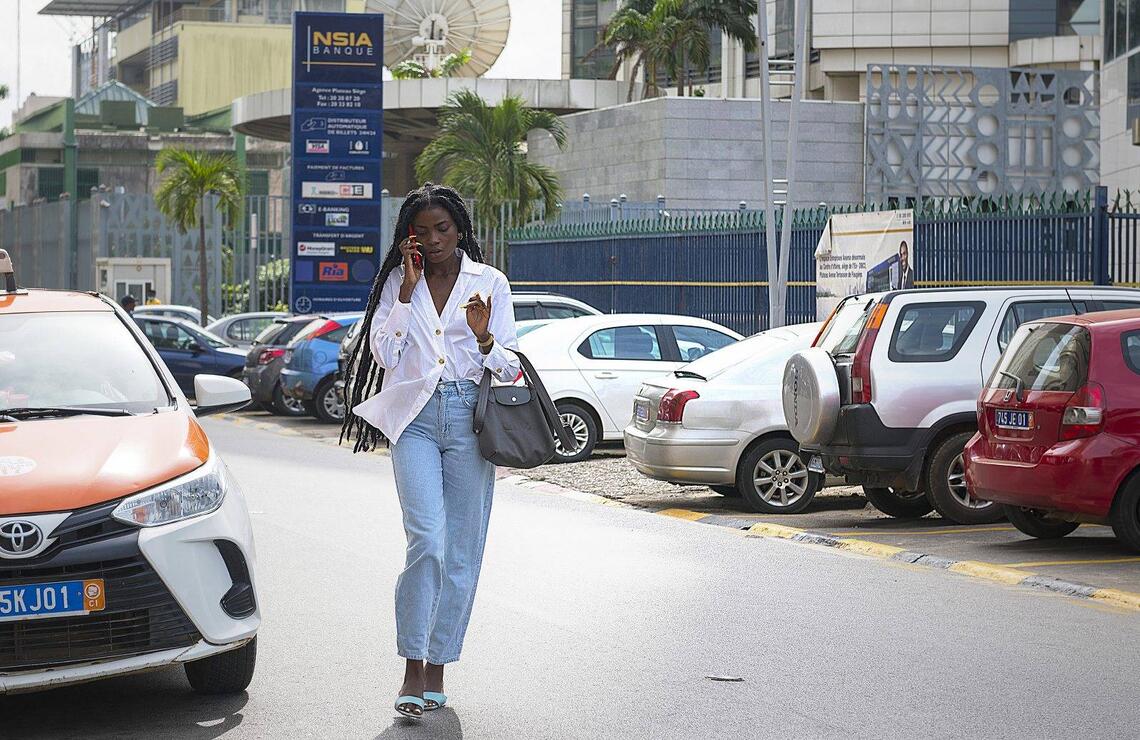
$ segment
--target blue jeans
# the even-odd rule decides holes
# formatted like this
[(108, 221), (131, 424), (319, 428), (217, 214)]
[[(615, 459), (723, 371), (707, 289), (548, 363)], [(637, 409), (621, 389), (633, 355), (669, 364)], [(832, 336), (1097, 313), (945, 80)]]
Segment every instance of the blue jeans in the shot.
[(390, 449), (407, 540), (406, 565), (397, 582), (395, 599), (398, 654), (406, 659), (424, 659), (438, 665), (458, 661), (475, 596), (490, 515), (496, 467), (481, 456), (472, 424), (479, 386), (471, 381), (441, 382), (429, 402)]

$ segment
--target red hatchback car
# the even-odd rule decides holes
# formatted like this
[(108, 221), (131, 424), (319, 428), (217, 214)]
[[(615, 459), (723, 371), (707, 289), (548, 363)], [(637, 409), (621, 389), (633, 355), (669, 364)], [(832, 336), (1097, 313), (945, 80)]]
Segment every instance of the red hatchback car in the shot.
[(1070, 316), (1022, 325), (1011, 341), (978, 401), (979, 429), (964, 451), (966, 480), (973, 496), (1002, 503), (1009, 519), (1020, 531), (1037, 538), (1058, 538), (1072, 532), (1080, 522), (1110, 523), (1119, 539), (1132, 549), (1140, 549), (1140, 311), (1132, 310)]

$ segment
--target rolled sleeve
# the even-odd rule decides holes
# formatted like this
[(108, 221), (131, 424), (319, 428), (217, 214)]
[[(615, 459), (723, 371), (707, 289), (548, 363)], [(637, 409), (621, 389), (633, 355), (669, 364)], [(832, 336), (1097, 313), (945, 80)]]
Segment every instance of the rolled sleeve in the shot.
[(495, 339), (493, 346), (483, 359), (483, 366), (491, 371), (500, 382), (511, 383), (518, 377), (522, 365), (514, 351), (518, 349), (517, 331), (514, 316), (512, 295), (509, 284), (505, 277), (497, 281), (492, 293), (492, 313), (489, 324), (489, 328)]
[(375, 317), (384, 317), (382, 323), (372, 325), (369, 340), (371, 350), (376, 361), (380, 366), (388, 370), (394, 369), (399, 363), (401, 354), (408, 340), (408, 333), (412, 319), (412, 303), (403, 303), (398, 300), (398, 275), (395, 271), (382, 291), (380, 302), (377, 307)]

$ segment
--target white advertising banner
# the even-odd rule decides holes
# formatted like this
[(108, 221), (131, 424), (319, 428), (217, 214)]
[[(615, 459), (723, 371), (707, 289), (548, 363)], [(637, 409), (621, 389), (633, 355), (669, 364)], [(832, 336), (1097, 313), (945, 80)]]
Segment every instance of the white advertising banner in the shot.
[(825, 319), (844, 296), (914, 287), (916, 258), (914, 246), (912, 209), (835, 215), (830, 217), (815, 250), (816, 272), (817, 316)]

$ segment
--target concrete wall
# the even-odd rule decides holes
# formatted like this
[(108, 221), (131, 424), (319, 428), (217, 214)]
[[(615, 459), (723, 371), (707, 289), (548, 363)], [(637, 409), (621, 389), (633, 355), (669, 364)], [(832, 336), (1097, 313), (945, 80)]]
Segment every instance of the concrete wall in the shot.
[(204, 23), (180, 23), (178, 71), (174, 78), (178, 80), (178, 105), (183, 107), (188, 116), (230, 106), (234, 99), (252, 93), (289, 87), (291, 83), (292, 26)]
[[(762, 141), (758, 100), (691, 98), (660, 98), (565, 116), (569, 137), (567, 149), (560, 152), (548, 134), (532, 134), (529, 141), (529, 160), (552, 167), (558, 174), (568, 201), (588, 192), (596, 204), (625, 193), (631, 201), (651, 201), (662, 193), (671, 207), (734, 208), (742, 200), (754, 208), (760, 206), (762, 190)], [(863, 201), (863, 106), (857, 103), (828, 103), (804, 102), (801, 112), (798, 187), (793, 200), (799, 205), (854, 203)], [(773, 115), (773, 147), (774, 177), (784, 176), (789, 103), (775, 103)]]
[(1101, 182), (1112, 191), (1118, 188), (1140, 189), (1140, 146), (1132, 145), (1131, 133), (1127, 126), (1127, 57), (1122, 57), (1104, 65), (1101, 75)]

